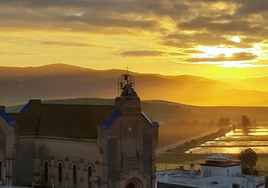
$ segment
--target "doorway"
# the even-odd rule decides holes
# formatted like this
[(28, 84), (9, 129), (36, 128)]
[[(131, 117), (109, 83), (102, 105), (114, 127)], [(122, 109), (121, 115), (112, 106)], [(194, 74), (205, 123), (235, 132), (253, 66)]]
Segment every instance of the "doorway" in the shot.
[(129, 183), (126, 187), (127, 188), (136, 188), (134, 184), (133, 183)]
[(133, 178), (129, 180), (126, 184), (125, 188), (143, 188), (142, 182), (137, 178)]

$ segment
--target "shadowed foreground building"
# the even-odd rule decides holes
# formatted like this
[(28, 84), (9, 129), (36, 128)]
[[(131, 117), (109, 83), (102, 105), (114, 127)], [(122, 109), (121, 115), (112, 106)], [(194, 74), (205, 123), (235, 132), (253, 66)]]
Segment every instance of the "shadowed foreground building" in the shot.
[(132, 76), (127, 74), (120, 77), (119, 86), (121, 90), (121, 95), (115, 99), (115, 106), (101, 105), (72, 105), (44, 104), (39, 100), (30, 100), (28, 104), (22, 109), (20, 113), (6, 113), (4, 106), (0, 106), (0, 177), (4, 185), (30, 186), (35, 181), (40, 181), (50, 186), (61, 187), (94, 188), (92, 187), (109, 188), (153, 188), (155, 184), (155, 150), (157, 146), (158, 138), (158, 122), (151, 122), (141, 110), (139, 98), (134, 90), (134, 84)]
[(220, 154), (216, 154), (211, 156), (207, 157), (206, 162), (200, 164), (201, 168), (201, 171), (195, 171), (193, 164), (191, 166), (189, 171), (183, 170), (171, 170), (161, 171), (157, 172), (157, 184), (156, 188), (186, 188), (190, 187), (195, 188), (265, 188), (265, 177), (262, 177), (250, 175), (245, 175), (241, 173), (241, 166), (239, 162), (232, 161), (231, 157), (224, 155)]

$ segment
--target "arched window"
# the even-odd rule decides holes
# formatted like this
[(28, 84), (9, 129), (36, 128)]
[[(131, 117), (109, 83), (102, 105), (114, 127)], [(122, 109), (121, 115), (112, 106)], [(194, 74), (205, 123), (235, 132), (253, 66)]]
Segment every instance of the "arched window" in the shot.
[(77, 184), (77, 166), (75, 163), (73, 166), (73, 186), (76, 186)]
[(88, 168), (88, 188), (92, 188), (92, 180), (93, 182), (92, 175), (92, 168), (90, 165)]
[(61, 186), (62, 182), (62, 174), (63, 176), (62, 170), (63, 166), (62, 163), (59, 163), (58, 166), (58, 182)]
[(47, 184), (48, 181), (48, 163), (46, 160), (44, 163), (44, 179)]
[(0, 181), (2, 181), (2, 161), (0, 161)]

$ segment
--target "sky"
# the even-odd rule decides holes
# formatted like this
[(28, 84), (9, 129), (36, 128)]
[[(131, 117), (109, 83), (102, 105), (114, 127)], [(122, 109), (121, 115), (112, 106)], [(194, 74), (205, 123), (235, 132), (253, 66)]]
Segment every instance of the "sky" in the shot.
[(101, 70), (106, 69), (125, 69), (129, 66), (129, 70), (144, 73), (156, 73), (168, 75), (182, 75), (186, 74), (209, 77), (225, 77), (242, 78), (268, 76), (268, 45), (267, 41), (268, 33), (268, 0), (262, 0), (44, 0), (0, 0), (0, 66), (14, 66), (18, 67), (37, 66), (58, 63), (62, 63)]

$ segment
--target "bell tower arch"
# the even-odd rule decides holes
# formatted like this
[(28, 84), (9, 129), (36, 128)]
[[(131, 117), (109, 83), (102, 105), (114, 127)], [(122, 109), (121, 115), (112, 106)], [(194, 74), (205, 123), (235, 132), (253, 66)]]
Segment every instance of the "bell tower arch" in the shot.
[(142, 112), (140, 99), (135, 89), (135, 84), (134, 77), (127, 73), (120, 76), (118, 80), (118, 96), (115, 100), (115, 109), (114, 113), (107, 122), (99, 127), (98, 139), (99, 147), (102, 152), (102, 170), (103, 174), (101, 176), (104, 188), (154, 188), (155, 180), (155, 152), (158, 140), (158, 122), (151, 122), (147, 116)]

